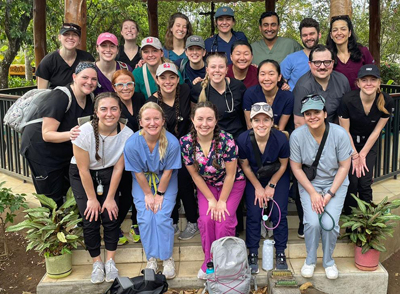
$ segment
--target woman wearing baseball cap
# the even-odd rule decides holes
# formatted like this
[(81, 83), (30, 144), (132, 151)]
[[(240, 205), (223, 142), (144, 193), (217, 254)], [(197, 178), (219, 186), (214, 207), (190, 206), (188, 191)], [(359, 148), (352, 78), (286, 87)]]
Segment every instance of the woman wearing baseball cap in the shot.
[(247, 41), (247, 38), (243, 32), (232, 30), (235, 23), (234, 11), (230, 7), (224, 6), (218, 8), (215, 14), (215, 24), (219, 33), (205, 40), (206, 52), (225, 52), (228, 59), (228, 64), (232, 63), (230, 56), (232, 44), (238, 40), (243, 40)]
[[(271, 221), (277, 226), (274, 230), (274, 237), (276, 253), (276, 269), (288, 269), (285, 253), (288, 237), (287, 209), (290, 181), (287, 166), (290, 153), (289, 142), (285, 134), (278, 130), (274, 124), (274, 117), (272, 107), (268, 104), (264, 102), (259, 102), (252, 105), (250, 115), (250, 121), (252, 129), (248, 130), (240, 135), (236, 141), (239, 148), (239, 162), (248, 180), (245, 191), (247, 212), (246, 227), (246, 245), (249, 250), (249, 264), (253, 274), (258, 273), (258, 250), (260, 241), (261, 231), (260, 223), (262, 219), (262, 211), (264, 207), (272, 205), (272, 199), (278, 203), (281, 214), (280, 220), (278, 207), (273, 208), (271, 214)], [(263, 174), (259, 173), (261, 168), (263, 169), (267, 168), (269, 171)], [(260, 158), (259, 163), (256, 157)]]
[(116, 36), (108, 32), (104, 32), (99, 35), (97, 39), (96, 46), (96, 50), (99, 55), (99, 60), (95, 63), (98, 76), (98, 86), (95, 92), (96, 95), (103, 92), (114, 92), (112, 82), (112, 77), (115, 71), (122, 69), (132, 71), (132, 68), (128, 65), (124, 63), (119, 61), (115, 61), (118, 51), (118, 40)]
[(80, 44), (81, 38), (81, 28), (79, 25), (72, 23), (63, 23), (63, 24), (59, 32), (58, 39), (61, 44), (61, 48), (45, 56), (38, 66), (35, 74), (37, 79), (37, 88), (40, 89), (54, 88), (58, 86), (66, 86), (72, 82), (72, 76), (75, 71), (76, 66), (82, 61), (89, 61), (93, 62), (94, 60), (93, 56), (88, 52), (77, 49)]
[(339, 121), (341, 126), (346, 129), (350, 136), (352, 146), (354, 151), (352, 155), (352, 166), (349, 173), (350, 182), (343, 211), (347, 215), (351, 213), (351, 207), (356, 207), (357, 203), (351, 194), (357, 195), (358, 193), (359, 198), (367, 202), (372, 202), (372, 186), (373, 168), (376, 160), (378, 144), (377, 140), (380, 136), (382, 131), (393, 112), (394, 106), (394, 101), (389, 95), (380, 91), (380, 72), (377, 66), (373, 64), (369, 64), (361, 67), (358, 73), (358, 77), (356, 83), (359, 89), (351, 91), (343, 96), (339, 110)]
[[(349, 182), (347, 175), (349, 171), (353, 151), (348, 133), (340, 126), (327, 122), (327, 113), (325, 107), (325, 99), (319, 95), (309, 95), (301, 100), (302, 105), (301, 112), (304, 116), (306, 124), (294, 130), (290, 137), (290, 163), (292, 171), (298, 182), (301, 202), (304, 212), (304, 231), (307, 253), (307, 257), (301, 270), (301, 275), (306, 278), (312, 278), (317, 261), (317, 252), (320, 238), (322, 238), (323, 256), (322, 264), (328, 279), (336, 279), (339, 273), (332, 255), (335, 248), (340, 228), (339, 220), (345, 199)], [(314, 165), (315, 159), (320, 154), (319, 161)], [(322, 153), (318, 152), (322, 144)]]

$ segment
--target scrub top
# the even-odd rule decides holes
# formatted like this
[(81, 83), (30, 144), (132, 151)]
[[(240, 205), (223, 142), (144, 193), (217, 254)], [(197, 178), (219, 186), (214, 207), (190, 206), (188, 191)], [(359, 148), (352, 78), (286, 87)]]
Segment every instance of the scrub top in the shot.
[(179, 91), (179, 111), (178, 118), (181, 118), (182, 120), (179, 119), (178, 124), (178, 129), (176, 134), (175, 127), (177, 122), (176, 111), (175, 107), (173, 105), (172, 107), (165, 103), (160, 101), (157, 97), (153, 96), (149, 97), (148, 101), (154, 102), (160, 105), (164, 112), (166, 121), (166, 127), (169, 132), (175, 135), (178, 139), (190, 131), (191, 123), (190, 115), (191, 111), (191, 100), (190, 89), (187, 84), (181, 84)]
[[(218, 147), (215, 148), (215, 140), (213, 140), (207, 158), (204, 154), (199, 143), (196, 144), (196, 157), (199, 167), (199, 174), (207, 184), (217, 187), (223, 186), (226, 174), (225, 162), (230, 162), (237, 159), (238, 148), (233, 139), (232, 135), (224, 131), (220, 131)], [(190, 133), (180, 139), (181, 150), (184, 164), (187, 165), (194, 165), (194, 158), (193, 139)], [(245, 179), (244, 175), (239, 166), (238, 165), (235, 180), (236, 181)], [(213, 165), (213, 161), (215, 156), (218, 164), (221, 168), (217, 170)], [(216, 148), (218, 151), (217, 157), (216, 157)]]
[(301, 77), (310, 70), (309, 65), (309, 58), (302, 49), (301, 50), (288, 55), (281, 63), (280, 66), (281, 72), (283, 77), (287, 80), (290, 87), (290, 91), (293, 91), (298, 80)]
[(205, 48), (208, 53), (213, 52), (225, 52), (228, 60), (228, 64), (232, 63), (230, 56), (233, 43), (239, 40), (243, 40), (248, 41), (247, 38), (243, 32), (237, 31), (233, 31), (232, 29), (232, 36), (228, 43), (224, 40), (217, 34), (205, 40)]
[(350, 119), (350, 133), (353, 139), (353, 141), (356, 147), (364, 146), (368, 138), (375, 128), (380, 118), (389, 118), (394, 110), (394, 102), (391, 96), (383, 92), (385, 103), (385, 109), (390, 113), (388, 114), (380, 111), (377, 106), (377, 101), (379, 94), (378, 92), (368, 115), (365, 113), (360, 96), (360, 90), (353, 90), (343, 96), (338, 112), (339, 117)]
[(140, 51), (140, 47), (138, 45), (138, 51), (134, 57), (132, 58), (134, 59), (129, 59), (124, 50), (124, 46), (122, 44), (119, 48), (119, 52), (115, 60), (123, 62), (130, 66), (134, 70), (136, 66), (139, 61), (140, 61), (141, 57)]
[(132, 101), (133, 114), (130, 113), (126, 106), (122, 102), (122, 116), (128, 120), (127, 122), (127, 126), (132, 130), (135, 132), (139, 130), (139, 126), (138, 117), (140, 108), (144, 105), (146, 101), (143, 94), (141, 93), (137, 93), (135, 92), (131, 99)]
[[(97, 64), (95, 64), (98, 77), (98, 83), (97, 87), (94, 92), (95, 95), (97, 95), (104, 92), (115, 92), (112, 86), (112, 84), (111, 80), (109, 80), (97, 66)], [(129, 70), (127, 71), (132, 71), (132, 68), (128, 65), (122, 62), (116, 62), (116, 69), (115, 71), (119, 70), (123, 68)]]
[[(226, 88), (225, 92), (221, 94), (212, 87), (210, 82), (206, 90), (206, 95), (208, 100), (214, 104), (215, 104), (218, 110), (218, 124), (221, 129), (231, 134), (236, 138), (247, 129), (242, 108), (243, 95), (246, 90), (246, 88), (242, 82), (233, 78), (230, 78), (229, 86)], [(202, 87), (200, 82), (192, 88), (191, 93), (193, 98), (193, 102), (197, 104)]]
[[(279, 121), (282, 115), (290, 115), (293, 113), (294, 97), (291, 91), (284, 91), (278, 88), (278, 91), (273, 102), (272, 107), (274, 115), (274, 124), (279, 125)], [(266, 102), (265, 96), (260, 85), (257, 85), (249, 88), (245, 93), (243, 99), (243, 110), (247, 111), (251, 111), (251, 107), (254, 103), (261, 102)]]
[[(135, 92), (137, 92), (141, 93), (145, 96), (146, 100), (154, 93), (156, 92), (158, 88), (156, 83), (152, 75), (146, 65), (147, 74), (150, 90), (150, 95), (147, 94), (143, 73), (143, 67), (138, 68), (134, 69), (132, 73), (133, 73), (135, 80)], [(184, 83), (183, 79), (179, 71), (178, 70), (179, 79), (180, 79), (179, 83), (182, 84)]]
[(182, 59), (187, 58), (187, 57), (184, 51), (181, 55), (177, 55), (173, 50), (168, 50), (164, 48), (163, 47), (164, 57), (166, 58), (173, 62), (174, 62), (179, 59)]
[[(258, 84), (258, 76), (257, 74), (258, 70), (256, 66), (250, 65), (246, 76), (244, 80), (241, 80), (247, 88), (249, 88)], [(231, 63), (228, 67), (228, 70), (227, 77), (234, 78), (236, 77), (234, 77), (233, 68), (232, 70), (233, 65)]]

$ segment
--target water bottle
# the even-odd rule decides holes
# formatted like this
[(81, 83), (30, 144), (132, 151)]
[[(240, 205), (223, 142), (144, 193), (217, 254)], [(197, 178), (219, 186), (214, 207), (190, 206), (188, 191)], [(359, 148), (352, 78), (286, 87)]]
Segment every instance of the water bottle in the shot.
[(272, 240), (264, 240), (263, 246), (262, 257), (262, 269), (266, 271), (274, 269), (273, 268), (273, 263), (274, 257), (273, 259), (274, 250), (274, 246), (272, 246), (276, 243)]
[(210, 274), (215, 272), (214, 271), (213, 262), (208, 262), (207, 265), (206, 274)]

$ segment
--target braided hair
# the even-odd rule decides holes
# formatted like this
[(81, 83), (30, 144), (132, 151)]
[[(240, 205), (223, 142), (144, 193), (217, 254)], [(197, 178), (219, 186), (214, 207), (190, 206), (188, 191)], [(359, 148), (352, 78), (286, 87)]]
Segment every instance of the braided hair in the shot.
[[(220, 150), (220, 135), (221, 131), (217, 123), (213, 133), (214, 149), (215, 155), (213, 156), (213, 160), (212, 164), (214, 168), (218, 169), (222, 168), (221, 167), (218, 162), (218, 157)], [(192, 139), (193, 157), (193, 161), (194, 159), (193, 165), (197, 172), (199, 169), (199, 164), (197, 160), (196, 153), (196, 149), (199, 144), (197, 140), (197, 132), (193, 124), (192, 125), (190, 133)], [(218, 112), (217, 108), (213, 103), (209, 101), (199, 102), (193, 109), (191, 115), (192, 120), (194, 120), (195, 114), (198, 109), (206, 107), (212, 109), (215, 115), (215, 118), (218, 122)]]
[[(174, 129), (175, 135), (177, 138), (179, 136), (178, 129), (179, 120), (180, 114), (180, 87), (179, 82), (178, 82), (175, 94), (175, 97), (173, 107), (175, 110), (175, 125)], [(158, 84), (157, 96), (158, 98), (158, 103), (161, 107), (161, 103), (164, 103), (163, 98), (160, 87)]]

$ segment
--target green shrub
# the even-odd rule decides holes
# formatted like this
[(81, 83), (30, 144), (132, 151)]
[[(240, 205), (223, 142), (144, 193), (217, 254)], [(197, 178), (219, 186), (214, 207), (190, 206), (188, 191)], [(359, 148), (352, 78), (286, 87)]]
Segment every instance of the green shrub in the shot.
[(9, 76), (8, 83), (8, 87), (11, 88), (15, 88), (29, 86), (36, 85), (36, 80), (31, 81), (27, 81), (25, 78), (17, 77), (13, 77)]
[(381, 77), (383, 84), (387, 84), (390, 80), (393, 80), (393, 84), (395, 84), (400, 85), (400, 67), (397, 63), (387, 62), (382, 62), (381, 65)]

